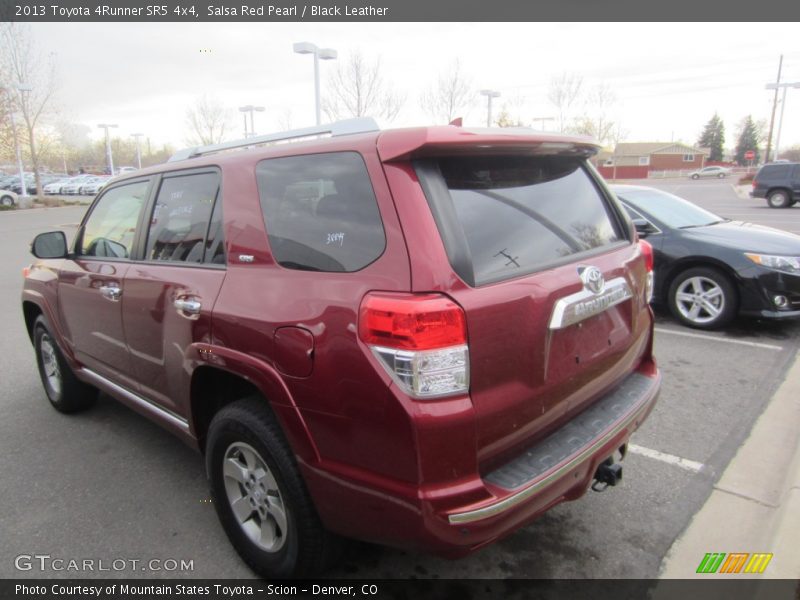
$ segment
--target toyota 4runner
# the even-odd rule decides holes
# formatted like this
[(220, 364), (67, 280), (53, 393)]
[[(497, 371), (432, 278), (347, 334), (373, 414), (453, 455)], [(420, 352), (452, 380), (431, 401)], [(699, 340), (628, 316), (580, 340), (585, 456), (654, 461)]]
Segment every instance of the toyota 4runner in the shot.
[(235, 549), (258, 574), (283, 577), (319, 573), (338, 535), (459, 557), (512, 533), (558, 503), (619, 481), (627, 440), (652, 410), (661, 380), (652, 356), (652, 251), (638, 240), (626, 215), (587, 160), (598, 149), (591, 141), (517, 130), (469, 130), (452, 126), (380, 131), (369, 118), (184, 151), (167, 163), (118, 177), (94, 199), (69, 249), (63, 232), (40, 234), (31, 246), (38, 261), (26, 271), (22, 308), (46, 395), (57, 411), (71, 412), (89, 408), (100, 390), (150, 418), (204, 453), (215, 509)]

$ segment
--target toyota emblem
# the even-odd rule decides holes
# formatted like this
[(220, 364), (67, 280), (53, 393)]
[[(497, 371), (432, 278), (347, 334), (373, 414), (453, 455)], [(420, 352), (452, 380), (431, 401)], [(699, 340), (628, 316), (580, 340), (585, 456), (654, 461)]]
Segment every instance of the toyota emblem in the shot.
[(588, 266), (579, 271), (581, 281), (587, 290), (595, 294), (599, 294), (604, 290), (605, 284), (604, 276), (600, 270), (593, 266)]

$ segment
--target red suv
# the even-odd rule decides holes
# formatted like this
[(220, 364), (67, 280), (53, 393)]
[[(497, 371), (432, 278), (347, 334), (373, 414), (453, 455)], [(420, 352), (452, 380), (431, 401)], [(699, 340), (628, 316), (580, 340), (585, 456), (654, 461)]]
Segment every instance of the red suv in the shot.
[(100, 193), (85, 216), (70, 250), (61, 231), (36, 237), (31, 250), (39, 258), (26, 275), (22, 306), (47, 397), (56, 409), (67, 413), (89, 407), (100, 389), (165, 427), (204, 453), (215, 507), (229, 538), (244, 560), (261, 575), (282, 577), (316, 573), (323, 569), (337, 535), (454, 556), (466, 554), (512, 533), (558, 503), (619, 481), (626, 441), (653, 408), (661, 381), (652, 356), (652, 253), (646, 242), (638, 242), (628, 218), (587, 160), (598, 148), (587, 140), (516, 130), (468, 130), (453, 126), (379, 131), (368, 118), (184, 151), (166, 164), (117, 178)]

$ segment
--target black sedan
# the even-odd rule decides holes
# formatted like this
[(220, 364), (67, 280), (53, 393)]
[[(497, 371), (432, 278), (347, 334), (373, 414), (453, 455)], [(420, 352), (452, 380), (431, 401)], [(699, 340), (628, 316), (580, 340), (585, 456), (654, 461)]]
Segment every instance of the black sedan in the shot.
[(688, 326), (703, 329), (719, 328), (731, 321), (738, 314), (767, 318), (800, 317), (800, 236), (768, 227), (722, 218), (674, 195), (649, 187), (620, 185), (611, 187), (631, 217), (641, 238), (645, 238), (653, 246), (655, 266), (654, 301), (666, 303), (675, 317)]

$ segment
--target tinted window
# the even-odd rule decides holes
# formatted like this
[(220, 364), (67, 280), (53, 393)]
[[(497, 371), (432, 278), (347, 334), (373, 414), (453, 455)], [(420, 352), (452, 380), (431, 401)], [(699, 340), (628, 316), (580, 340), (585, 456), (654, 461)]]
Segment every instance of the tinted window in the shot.
[(286, 268), (330, 272), (350, 272), (362, 269), (380, 256), (385, 246), (385, 237), (378, 207), (364, 161), (358, 153), (343, 152), (271, 159), (260, 162), (256, 169), (259, 192), (271, 249), (276, 261)]
[(757, 178), (783, 179), (788, 177), (789, 173), (790, 165), (786, 164), (775, 164), (773, 165), (765, 165), (757, 176)]
[(635, 208), (645, 212), (668, 227), (677, 228), (684, 228), (702, 226), (720, 222), (722, 219), (718, 216), (695, 205), (681, 198), (668, 193), (653, 189), (647, 190), (622, 191), (618, 193), (619, 198), (629, 203)]
[(203, 262), (206, 245), (206, 238), (219, 186), (219, 176), (215, 173), (204, 173), (165, 178), (161, 184), (151, 218), (145, 260), (190, 262), (197, 263)]
[(119, 258), (129, 258), (141, 211), (146, 199), (149, 184), (148, 180), (136, 183), (120, 186), (110, 190), (100, 198), (94, 207), (84, 227), (78, 255)]
[(568, 256), (606, 246), (622, 239), (605, 201), (584, 169), (581, 160), (555, 157), (464, 157), (439, 159), (438, 165), (447, 187), (454, 214), (463, 231), (473, 272), (464, 279), (478, 285), (537, 271), (562, 261)]

